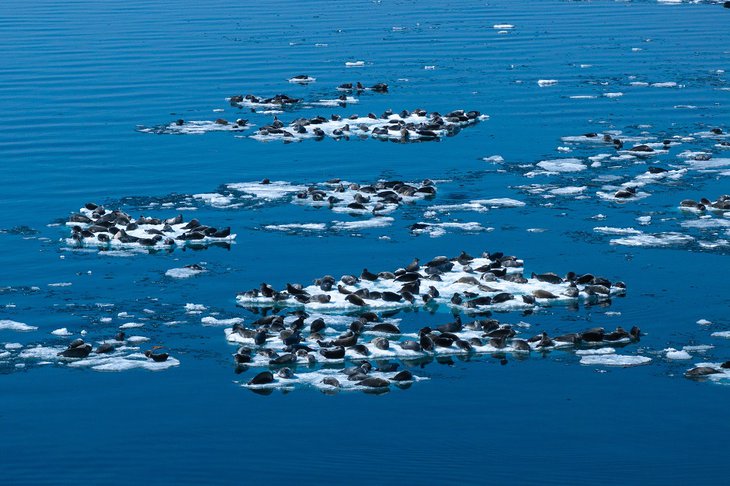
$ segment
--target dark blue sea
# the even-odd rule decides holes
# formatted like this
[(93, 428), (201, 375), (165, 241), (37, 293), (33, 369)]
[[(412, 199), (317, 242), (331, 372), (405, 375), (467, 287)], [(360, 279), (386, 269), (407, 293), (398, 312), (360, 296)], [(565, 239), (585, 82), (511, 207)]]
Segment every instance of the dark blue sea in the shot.
[[(730, 189), (730, 11), (719, 2), (382, 0), (225, 2), (3, 0), (0, 4), (0, 479), (2, 484), (400, 484), (727, 484), (729, 371), (719, 367), (730, 359), (730, 211), (681, 206), (683, 200), (718, 202)], [(396, 364), (419, 378), (408, 386), (332, 389), (307, 382), (260, 388), (245, 386), (262, 368), (234, 364), (238, 345), (225, 337), (235, 321), (250, 325), (267, 312), (238, 304), (236, 295), (267, 282), (278, 289), (299, 281), (305, 287), (321, 276), (389, 271), (441, 255), (456, 257), (463, 251), (475, 256), (499, 251), (524, 261), (524, 273), (591, 274), (626, 283), (626, 294), (572, 303), (491, 309), (493, 318), (511, 325), (521, 337), (578, 332), (590, 328), (641, 328), (640, 340), (577, 350), (572, 347), (524, 352), (459, 353), (421, 360), (372, 360), (374, 366)], [(488, 116), (436, 140), (385, 140), (364, 136), (261, 140), (251, 137), (277, 117), (285, 124), (302, 117), (410, 111), (417, 108), (440, 113), (475, 110)], [(67, 219), (89, 202), (153, 218), (185, 217), (215, 228), (232, 227), (233, 241), (159, 248), (100, 247), (73, 242)], [(272, 197), (232, 190), (228, 185), (266, 180), (303, 187), (335, 179), (366, 185), (381, 181), (435, 182), (436, 196), (403, 204), (381, 217), (298, 203), (293, 192)], [(447, 303), (414, 306), (387, 314), (407, 334), (455, 320), (483, 319)], [(109, 357), (65, 358), (57, 355), (78, 337), (95, 347), (121, 330), (130, 338)], [(304, 101), (284, 110), (234, 106), (227, 98), (248, 93), (263, 97), (285, 94)], [(248, 119), (246, 130), (170, 131), (177, 119), (215, 128), (217, 119)], [(356, 91), (340, 106), (338, 85), (387, 83), (388, 92)], [(294, 367), (295, 375), (338, 370), (359, 362)], [(140, 353), (159, 345), (170, 355), (167, 363), (155, 363)], [(690, 380), (684, 373), (701, 364), (718, 372)], [(346, 322), (358, 318), (352, 309), (325, 315)], [(203, 270), (190, 277), (175, 270), (195, 263)], [(288, 82), (296, 74), (317, 78), (308, 85)]]

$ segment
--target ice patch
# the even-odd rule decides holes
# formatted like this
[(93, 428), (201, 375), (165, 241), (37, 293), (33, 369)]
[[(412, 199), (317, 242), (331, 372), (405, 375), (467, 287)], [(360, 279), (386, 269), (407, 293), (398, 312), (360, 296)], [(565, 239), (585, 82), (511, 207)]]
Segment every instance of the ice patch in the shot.
[(623, 238), (609, 240), (611, 244), (618, 245), (638, 247), (660, 247), (683, 246), (687, 245), (696, 240), (692, 237), (681, 233), (671, 232), (650, 234), (640, 234)]
[(50, 333), (53, 335), (58, 336), (62, 336), (66, 337), (72, 335), (72, 333), (68, 331), (68, 329), (64, 327), (65, 328), (60, 328), (55, 330)]
[(24, 323), (19, 322), (10, 320), (6, 320), (2, 319), (4, 320), (0, 320), (0, 330), (5, 330), (18, 331), (25, 332), (39, 329), (35, 326), (31, 326)]
[(685, 360), (692, 359), (692, 356), (685, 350), (677, 350), (673, 348), (668, 348), (664, 350), (666, 354), (666, 358), (670, 360)]
[(168, 277), (179, 279), (183, 279), (192, 277), (200, 274), (206, 272), (206, 270), (202, 268), (195, 267), (189, 266), (178, 268), (173, 268), (166, 271), (165, 274)]
[(231, 326), (235, 324), (240, 324), (244, 322), (244, 318), (235, 318), (237, 317), (226, 319), (218, 319), (212, 316), (208, 316), (201, 319), (202, 324), (206, 326)]
[(642, 356), (636, 356), (612, 354), (604, 354), (600, 355), (586, 355), (581, 358), (580, 363), (584, 365), (595, 365), (612, 366), (627, 367), (647, 364), (651, 362), (651, 358)]
[(537, 81), (538, 86), (540, 87), (544, 87), (553, 86), (557, 84), (558, 84), (558, 80), (552, 79), (541, 79)]

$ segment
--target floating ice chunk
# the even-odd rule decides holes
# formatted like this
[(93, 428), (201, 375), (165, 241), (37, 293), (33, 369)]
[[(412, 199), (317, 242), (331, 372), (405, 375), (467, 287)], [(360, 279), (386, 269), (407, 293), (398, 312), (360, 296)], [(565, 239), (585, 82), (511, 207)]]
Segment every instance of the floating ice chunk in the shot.
[(151, 339), (147, 337), (135, 335), (136, 336), (131, 336), (126, 338), (126, 341), (132, 344), (137, 344), (149, 341)]
[(290, 83), (301, 84), (307, 84), (312, 83), (316, 81), (316, 78), (306, 75), (299, 75), (288, 79), (289, 84)]
[(31, 326), (24, 323), (19, 322), (10, 320), (0, 320), (0, 330), (8, 330), (26, 332), (31, 331), (39, 329), (35, 326)]
[(345, 62), (345, 66), (348, 67), (361, 67), (365, 66), (365, 62), (361, 60), (357, 61), (351, 61)]
[(593, 228), (594, 231), (602, 234), (615, 235), (639, 235), (644, 233), (639, 230), (632, 228), (620, 228), (614, 227), (602, 226)]
[(652, 82), (651, 87), (664, 88), (674, 87), (678, 87), (678, 84), (675, 82), (656, 82), (658, 83), (653, 83)]
[(192, 266), (187, 266), (179, 268), (173, 268), (166, 271), (165, 275), (172, 278), (182, 279), (191, 277), (206, 272), (205, 269)]
[(268, 225), (264, 226), (264, 229), (268, 230), (277, 231), (323, 231), (327, 229), (327, 225), (324, 223), (288, 223), (290, 224)]
[(546, 160), (544, 161), (538, 162), (537, 166), (548, 172), (566, 173), (571, 172), (577, 172), (585, 170), (587, 167), (580, 159), (572, 158), (565, 158), (563, 159)]
[(549, 192), (554, 195), (567, 196), (571, 196), (580, 194), (584, 192), (587, 188), (587, 186), (566, 186), (566, 187), (551, 189)]
[(126, 329), (139, 328), (144, 327), (144, 323), (136, 322), (129, 322), (119, 326), (119, 329)]
[(712, 323), (712, 322), (706, 319), (699, 319), (696, 323), (699, 325), (711, 325)]
[(668, 348), (664, 350), (666, 353), (666, 358), (672, 360), (687, 360), (693, 358), (686, 350), (677, 350), (674, 348)]
[(607, 98), (616, 98), (621, 97), (625, 94), (621, 92), (605, 92), (607, 93), (603, 93), (603, 96)]
[(236, 183), (226, 184), (227, 188), (255, 196), (255, 197), (271, 201), (284, 198), (292, 194), (307, 190), (307, 187), (302, 185), (295, 185), (285, 181), (272, 181), (267, 183), (257, 182)]
[(72, 285), (72, 283), (70, 282), (60, 282), (56, 283), (49, 283), (48, 286), (51, 287), (67, 287)]
[(576, 354), (580, 356), (601, 355), (611, 354), (615, 354), (615, 349), (610, 347), (604, 347), (595, 349), (577, 350)]
[(7, 343), (3, 346), (7, 350), (15, 350), (20, 349), (24, 346), (22, 344), (18, 343)]
[(504, 158), (502, 156), (498, 155), (494, 155), (492, 156), (484, 157), (483, 159), (484, 161), (496, 164), (500, 164), (504, 162)]
[(493, 29), (502, 30), (509, 29), (513, 29), (515, 26), (512, 24), (508, 24), (505, 23), (501, 24), (495, 24), (493, 25)]
[(730, 338), (730, 331), (719, 331), (718, 332), (714, 332), (710, 335), (713, 337), (728, 338)]
[(580, 363), (586, 365), (593, 365), (616, 366), (625, 367), (643, 365), (651, 362), (651, 358), (643, 356), (636, 356), (612, 354), (604, 354), (600, 355), (586, 355), (581, 358)]
[(652, 217), (647, 215), (648, 216), (641, 216), (636, 218), (637, 222), (641, 225), (649, 225), (651, 222)]
[(537, 81), (538, 86), (543, 87), (553, 86), (557, 84), (558, 84), (558, 80), (552, 79), (541, 79)]
[(424, 70), (435, 70), (436, 68), (436, 66), (434, 65), (425, 65), (424, 68)]
[(526, 204), (522, 201), (517, 200), (509, 198), (492, 198), (490, 199), (473, 200), (472, 203), (476, 203), (481, 205), (488, 206), (495, 208), (500, 207), (524, 207)]
[(690, 244), (694, 241), (694, 237), (680, 233), (670, 232), (665, 233), (651, 234), (641, 234), (610, 240), (610, 244), (618, 245), (640, 247), (661, 247), (682, 246)]
[(434, 238), (442, 236), (450, 229), (454, 229), (469, 232), (485, 232), (492, 231), (494, 228), (487, 228), (476, 222), (466, 222), (462, 223), (452, 222), (445, 222), (443, 223), (438, 223), (428, 224), (428, 227), (413, 230), (413, 232), (417, 234), (422, 233), (427, 233), (430, 237)]
[(395, 219), (391, 217), (375, 217), (370, 219), (355, 221), (332, 221), (332, 228), (335, 230), (347, 231), (363, 229), (386, 227), (392, 224)]
[(64, 327), (65, 328), (60, 328), (50, 332), (52, 333), (50, 334), (57, 336), (61, 336), (65, 337), (73, 335), (72, 334), (68, 329)]
[(237, 318), (237, 317), (226, 319), (218, 319), (212, 316), (208, 316), (201, 319), (202, 324), (206, 326), (231, 326), (235, 324), (240, 324), (244, 322), (244, 318)]

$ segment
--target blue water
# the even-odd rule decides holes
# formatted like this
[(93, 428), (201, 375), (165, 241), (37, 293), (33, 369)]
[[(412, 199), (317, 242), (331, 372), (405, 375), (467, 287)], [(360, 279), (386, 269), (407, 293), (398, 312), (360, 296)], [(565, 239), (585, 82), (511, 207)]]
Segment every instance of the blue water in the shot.
[[(5, 1), (0, 4), (0, 285), (0, 318), (39, 327), (30, 333), (0, 330), (0, 343), (64, 345), (71, 339), (49, 334), (53, 329), (88, 330), (88, 341), (110, 338), (122, 322), (147, 319), (139, 333), (168, 348), (181, 364), (168, 370), (111, 372), (0, 359), (0, 478), (4, 484), (126, 483), (144, 480), (167, 484), (293, 483), (564, 483), (630, 484), (698, 482), (724, 484), (728, 450), (727, 385), (687, 380), (681, 375), (696, 362), (730, 360), (729, 341), (709, 334), (728, 329), (728, 248), (703, 249), (697, 244), (659, 248), (619, 246), (592, 230), (595, 226), (632, 227), (651, 233), (685, 230), (680, 223), (694, 218), (677, 211), (679, 200), (728, 194), (727, 174), (692, 171), (674, 183), (647, 186), (650, 197), (623, 205), (599, 199), (600, 175), (636, 176), (646, 169), (644, 161), (554, 176), (524, 177), (540, 160), (613, 153), (613, 148), (572, 145), (569, 153), (558, 152), (562, 137), (611, 129), (659, 140), (729, 126), (730, 11), (713, 4), (660, 5), (655, 2), (556, 1), (240, 2)], [(266, 281), (278, 286), (321, 276), (397, 268), (417, 257), (456, 256), (460, 252), (504, 251), (524, 259), (527, 272), (588, 272), (627, 282), (628, 294), (607, 306), (553, 307), (523, 317), (518, 311), (497, 316), (506, 323), (528, 322), (534, 332), (570, 332), (594, 326), (639, 326), (646, 335), (622, 352), (652, 357), (650, 365), (628, 368), (583, 366), (572, 352), (555, 352), (502, 364), (489, 355), (413, 370), (428, 379), (383, 395), (350, 392), (328, 395), (309, 387), (262, 396), (241, 387), (255, 372), (236, 375), (222, 327), (202, 327), (201, 316), (256, 318), (235, 304), (235, 294)], [(174, 216), (175, 210), (150, 209), (149, 203), (218, 190), (222, 184), (266, 179), (307, 184), (337, 178), (366, 183), (382, 178), (440, 180), (436, 200), (397, 210), (389, 227), (354, 232), (290, 234), (262, 229), (264, 225), (354, 219), (346, 215), (283, 203), (232, 209), (200, 208), (185, 215), (215, 226), (231, 226), (238, 236), (234, 245), (121, 258), (67, 248), (68, 228), (59, 224), (87, 201), (124, 207), (134, 215)], [(312, 108), (305, 115), (381, 112), (386, 109), (478, 110), (491, 118), (442, 141), (410, 144), (353, 140), (262, 143), (225, 132), (200, 135), (150, 135), (134, 130), (176, 120), (248, 117), (260, 127), (272, 117), (233, 109), (224, 98), (241, 93), (332, 99), (338, 84), (388, 82), (389, 94), (362, 94), (359, 103), (343, 108)], [(422, 220), (429, 205), (499, 197), (523, 200), (527, 206), (440, 215), (441, 221), (479, 222), (491, 232), (449, 231), (441, 237), (413, 236), (407, 226)], [(535, 183), (588, 187), (585, 198), (545, 199), (517, 187)], [(696, 139), (651, 160), (652, 165), (684, 164), (683, 149), (702, 149), (727, 158), (712, 141)], [(403, 327), (414, 329), (451, 320), (446, 308), (403, 314)], [(663, 348), (707, 343), (715, 347), (680, 363), (664, 359)], [(164, 276), (166, 269), (203, 262), (207, 273), (178, 281)], [(318, 78), (308, 87), (286, 82), (297, 73)], [(203, 315), (185, 314), (186, 302), (206, 305)], [(671, 83), (675, 88), (632, 86), (630, 82)], [(506, 163), (494, 166), (481, 158), (501, 154)], [(650, 227), (638, 226), (636, 217), (653, 215)], [(504, 23), (516, 26), (504, 35), (491, 26)], [(721, 232), (694, 237), (714, 241), (728, 236)], [(558, 79), (556, 86), (538, 87), (539, 79)], [(344, 67), (355, 59), (367, 62), (364, 68)]]

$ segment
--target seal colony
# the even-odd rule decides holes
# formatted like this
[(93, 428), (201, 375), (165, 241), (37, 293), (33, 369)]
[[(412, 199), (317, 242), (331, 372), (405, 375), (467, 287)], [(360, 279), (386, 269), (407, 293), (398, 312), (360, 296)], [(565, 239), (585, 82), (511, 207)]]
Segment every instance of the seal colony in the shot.
[[(356, 318), (311, 314), (301, 311), (292, 311), (284, 315), (274, 314), (262, 317), (245, 327), (240, 321), (225, 330), (226, 341), (239, 346), (233, 357), (237, 373), (243, 373), (252, 368), (268, 368), (250, 379), (242, 385), (255, 391), (308, 385), (324, 391), (342, 390), (387, 391), (391, 385), (403, 387), (424, 379), (405, 368), (421, 367), (433, 360), (447, 362), (452, 358), (491, 354), (504, 365), (508, 354), (524, 359), (532, 353), (542, 354), (555, 350), (591, 353), (606, 349), (601, 346), (624, 347), (641, 339), (641, 331), (635, 326), (628, 331), (619, 326), (613, 331), (597, 328), (550, 337), (544, 332), (528, 337), (518, 337), (519, 327), (501, 323), (495, 319), (485, 319), (463, 322), (459, 314), (452, 321), (433, 327), (423, 327), (415, 332), (402, 331), (397, 320), (389, 320), (373, 312), (363, 312)], [(651, 360), (646, 358), (640, 362), (625, 365), (642, 364)], [(354, 365), (346, 368), (347, 361)]]
[(474, 124), (489, 117), (476, 111), (455, 110), (443, 115), (437, 112), (428, 113), (420, 108), (411, 112), (404, 110), (398, 114), (388, 110), (379, 116), (370, 113), (366, 116), (351, 115), (346, 117), (334, 114), (327, 118), (320, 116), (309, 118), (300, 118), (290, 123), (287, 127), (278, 119), (272, 124), (261, 127), (251, 138), (261, 141), (279, 140), (284, 141), (299, 141), (305, 139), (321, 140), (327, 137), (337, 139), (347, 139), (354, 137), (364, 139), (373, 138), (401, 142), (432, 141), (457, 134), (461, 128)]
[(331, 312), (370, 309), (395, 309), (437, 306), (441, 304), (471, 312), (494, 310), (532, 309), (537, 306), (561, 305), (573, 305), (579, 302), (610, 302), (611, 297), (625, 295), (625, 284), (589, 274), (577, 274), (571, 271), (563, 277), (553, 273), (534, 274), (527, 278), (523, 275), (523, 261), (501, 252), (486, 252), (477, 258), (462, 252), (457, 258), (439, 256), (422, 265), (417, 258), (404, 268), (376, 273), (365, 269), (358, 275), (344, 275), (338, 280), (329, 274), (317, 279), (309, 286), (288, 283), (280, 291), (265, 283), (258, 288), (239, 293), (236, 298), (239, 306), (255, 308), (299, 307), (324, 312)]
[(71, 237), (66, 240), (69, 245), (78, 246), (89, 246), (105, 248), (170, 248), (183, 245), (202, 246), (219, 243), (231, 243), (236, 237), (229, 227), (219, 229), (201, 224), (196, 218), (185, 223), (181, 214), (171, 218), (164, 219), (141, 216), (137, 220), (120, 210), (108, 210), (94, 203), (87, 203), (79, 212), (71, 215), (66, 224), (71, 227)]
[[(363, 312), (359, 317), (312, 315), (302, 311), (292, 311), (285, 315), (273, 314), (259, 318), (248, 326), (238, 323), (225, 330), (227, 342), (240, 346), (233, 357), (238, 374), (253, 368), (270, 368), (257, 374), (243, 385), (254, 390), (311, 386), (324, 390), (386, 390), (392, 385), (401, 387), (423, 379), (407, 369), (400, 370), (401, 364), (407, 367), (421, 367), (433, 360), (448, 360), (455, 356), (463, 357), (491, 354), (505, 364), (507, 353), (524, 359), (532, 353), (542, 354), (555, 350), (593, 353), (596, 348), (604, 350), (603, 346), (624, 347), (639, 340), (642, 332), (635, 326), (628, 331), (619, 326), (613, 331), (597, 328), (550, 337), (544, 332), (526, 338), (518, 337), (520, 328), (491, 319), (483, 319), (464, 322), (458, 314), (453, 321), (433, 327), (422, 327), (416, 332), (402, 331), (397, 320), (389, 320), (373, 312)], [(640, 362), (627, 364), (642, 364), (650, 359), (646, 358)], [(353, 366), (345, 367), (345, 362), (352, 362)], [(397, 359), (402, 363), (390, 362)]]
[(210, 132), (219, 132), (223, 131), (234, 132), (241, 132), (246, 130), (251, 127), (247, 119), (237, 118), (233, 123), (223, 118), (219, 118), (213, 121), (203, 120), (195, 120), (187, 121), (181, 118), (166, 125), (162, 125), (150, 127), (138, 127), (137, 131), (144, 133), (163, 134), (187, 134), (198, 135)]

